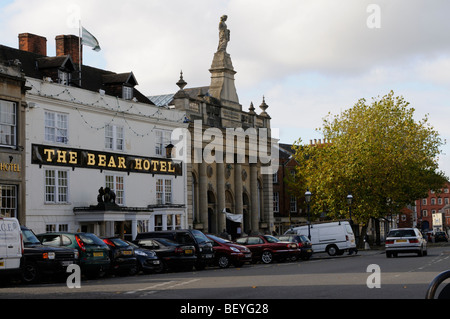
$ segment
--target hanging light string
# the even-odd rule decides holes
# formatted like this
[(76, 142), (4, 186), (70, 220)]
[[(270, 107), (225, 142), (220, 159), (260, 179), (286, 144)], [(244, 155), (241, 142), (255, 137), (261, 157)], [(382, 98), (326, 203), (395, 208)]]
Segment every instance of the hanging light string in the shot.
[[(115, 100), (115, 105), (111, 105), (102, 95), (98, 94), (99, 98), (92, 103), (88, 103), (84, 100), (79, 99), (73, 95), (69, 87), (64, 88), (61, 92), (54, 94), (45, 93), (32, 82), (27, 79), (27, 84), (32, 88), (31, 93), (42, 97), (64, 100), (62, 101), (67, 101), (85, 106), (92, 106), (114, 112), (110, 120), (106, 123), (100, 126), (95, 126), (88, 122), (88, 121), (78, 106), (74, 106), (84, 123), (92, 129), (101, 130), (110, 125), (121, 114), (124, 121), (132, 133), (139, 137), (145, 137), (151, 135), (156, 127), (155, 123), (149, 131), (143, 134), (136, 131), (127, 119), (125, 115), (138, 115), (150, 119), (155, 119), (158, 123), (160, 120), (181, 123), (186, 123), (186, 115), (182, 113), (180, 118), (175, 120), (173, 118), (167, 117), (163, 114), (161, 107), (156, 107), (156, 111), (151, 114), (146, 114), (142, 113), (134, 102), (124, 102), (129, 106), (125, 110), (121, 105), (122, 102), (117, 96)], [(108, 99), (114, 99), (111, 95)], [(67, 98), (63, 99), (65, 95)], [(142, 106), (144, 104), (138, 104)]]

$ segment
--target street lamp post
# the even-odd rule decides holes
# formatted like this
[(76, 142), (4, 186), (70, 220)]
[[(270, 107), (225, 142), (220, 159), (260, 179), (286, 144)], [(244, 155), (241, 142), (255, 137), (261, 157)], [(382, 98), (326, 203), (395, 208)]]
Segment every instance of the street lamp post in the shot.
[(353, 199), (353, 197), (351, 193), (350, 192), (347, 196), (347, 202), (349, 206), (349, 210), (350, 224), (354, 223), (353, 222), (352, 219), (351, 210), (351, 206)]
[(305, 193), (305, 200), (307, 204), (307, 208), (308, 226), (308, 239), (311, 240), (310, 225), (310, 203), (309, 205), (311, 198), (312, 194), (311, 193), (308, 188), (307, 191)]

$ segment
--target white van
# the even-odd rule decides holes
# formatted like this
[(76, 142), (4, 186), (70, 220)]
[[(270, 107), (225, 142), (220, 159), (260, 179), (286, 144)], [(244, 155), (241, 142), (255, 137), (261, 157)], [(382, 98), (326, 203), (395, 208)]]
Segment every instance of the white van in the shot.
[(19, 222), (16, 218), (4, 218), (0, 217), (0, 275), (15, 272), (19, 272), (21, 259), (23, 252), (24, 247), (23, 245), (22, 234)]
[[(315, 224), (310, 224), (310, 230), (312, 247), (314, 252), (327, 252), (330, 256), (341, 255), (346, 251), (353, 252), (357, 252), (355, 238), (350, 223), (346, 221), (338, 221), (340, 222), (335, 222)], [(285, 234), (295, 234), (308, 236), (308, 225), (295, 227), (287, 231)]]

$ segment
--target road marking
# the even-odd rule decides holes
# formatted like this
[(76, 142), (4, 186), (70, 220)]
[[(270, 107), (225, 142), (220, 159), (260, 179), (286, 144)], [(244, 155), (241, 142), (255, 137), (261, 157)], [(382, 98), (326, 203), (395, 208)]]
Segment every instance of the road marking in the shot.
[(141, 292), (143, 292), (146, 294), (152, 294), (159, 290), (160, 291), (171, 289), (177, 287), (183, 286), (200, 280), (201, 279), (191, 279), (193, 280), (179, 282), (175, 281), (170, 281), (157, 284), (144, 288), (126, 292), (125, 294), (133, 294)]

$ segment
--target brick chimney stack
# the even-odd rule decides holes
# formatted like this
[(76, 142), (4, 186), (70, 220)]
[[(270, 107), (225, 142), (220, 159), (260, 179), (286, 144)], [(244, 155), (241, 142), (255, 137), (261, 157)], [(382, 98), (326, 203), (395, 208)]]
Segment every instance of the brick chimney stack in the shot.
[(80, 57), (79, 37), (74, 35), (59, 35), (55, 37), (56, 43), (56, 56), (70, 55), (74, 63), (78, 65), (81, 59), (81, 65), (82, 63), (82, 46), (81, 49), (81, 55)]
[(25, 51), (31, 52), (45, 56), (47, 56), (47, 39), (44, 37), (29, 33), (22, 33), (18, 35), (19, 41), (19, 49)]

